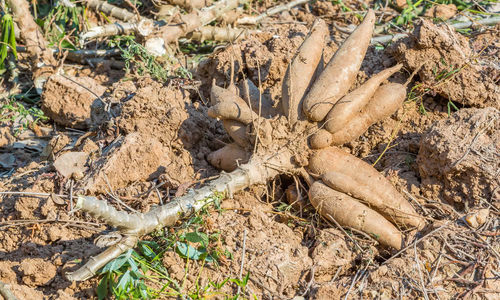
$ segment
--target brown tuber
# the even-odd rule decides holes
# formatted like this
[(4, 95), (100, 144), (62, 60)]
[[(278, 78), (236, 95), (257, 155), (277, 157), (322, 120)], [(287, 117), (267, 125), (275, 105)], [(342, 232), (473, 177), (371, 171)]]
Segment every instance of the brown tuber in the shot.
[(283, 80), (282, 91), (282, 99), (281, 101), (284, 114), (288, 119), (290, 124), (294, 124), (298, 119), (303, 119), (302, 104), (302, 99), (304, 94), (312, 81), (319, 63), (322, 57), (324, 43), (328, 32), (328, 28), (323, 20), (317, 19), (313, 24), (309, 33), (295, 55), (288, 67)]
[(351, 119), (347, 125), (341, 130), (334, 133), (332, 137), (332, 145), (341, 145), (347, 142), (354, 140), (364, 133), (369, 127), (380, 120), (390, 116), (401, 106), (406, 97), (406, 90), (405, 86), (397, 83), (391, 83), (381, 86), (377, 89), (372, 99), (358, 115)]
[(309, 120), (314, 121), (322, 121), (335, 103), (343, 96), (345, 95), (353, 83), (367, 50), (372, 35), (375, 19), (375, 14), (371, 9), (365, 17), (363, 21), (347, 39), (337, 51), (318, 78), (313, 84), (309, 93), (305, 96), (303, 104), (303, 109)]
[(246, 125), (250, 124), (254, 120), (258, 119), (258, 115), (249, 108), (243, 99), (233, 94), (231, 98), (224, 100), (209, 108), (207, 115), (213, 118), (229, 119), (238, 121)]
[(227, 172), (230, 172), (234, 170), (240, 165), (248, 162), (249, 156), (246, 150), (242, 148), (235, 143), (227, 144), (227, 145), (220, 149), (211, 153), (207, 156), (207, 160), (214, 166)]
[(313, 134), (310, 138), (309, 142), (311, 150), (312, 149), (320, 149), (325, 148), (331, 145), (333, 140), (332, 138), (332, 134), (331, 133), (324, 129), (319, 129), (318, 131)]
[(362, 110), (370, 100), (383, 81), (390, 77), (393, 74), (401, 69), (402, 65), (399, 64), (391, 68), (386, 69), (375, 75), (368, 80), (359, 87), (338, 101), (335, 105), (329, 112), (325, 120), (325, 129), (332, 133), (341, 131), (346, 124), (357, 115), (361, 113)]
[(265, 118), (269, 118), (277, 114), (277, 110), (273, 106), (271, 98), (267, 95), (263, 95), (251, 80), (247, 79), (240, 82), (239, 87), (239, 91), (242, 99), (244, 99), (250, 108), (256, 113)]
[(348, 226), (366, 233), (373, 237), (382, 244), (399, 250), (402, 245), (402, 236), (398, 229), (377, 212), (348, 195), (334, 190), (329, 187), (320, 181), (315, 181), (309, 189), (309, 198), (312, 204), (318, 211), (318, 212), (328, 220), (332, 218), (341, 225)]
[(308, 168), (311, 173), (321, 178), (330, 187), (336, 190), (350, 195), (376, 210), (398, 226), (402, 226), (406, 225), (410, 226), (419, 227), (423, 226), (423, 221), (417, 214), (411, 205), (399, 193), (386, 178), (370, 165), (354, 156), (334, 147), (329, 147), (318, 151), (311, 156)]

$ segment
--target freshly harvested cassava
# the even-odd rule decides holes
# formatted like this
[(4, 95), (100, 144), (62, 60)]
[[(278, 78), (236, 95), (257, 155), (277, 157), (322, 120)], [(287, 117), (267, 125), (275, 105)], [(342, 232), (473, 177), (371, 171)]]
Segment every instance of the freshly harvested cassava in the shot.
[(353, 84), (367, 50), (372, 35), (375, 19), (375, 14), (371, 9), (365, 17), (363, 21), (347, 39), (337, 51), (318, 78), (313, 84), (310, 90), (303, 100), (303, 110), (310, 121), (322, 121), (333, 106), (338, 100), (346, 94), (352, 84)]
[(321, 177), (324, 183), (336, 190), (350, 195), (376, 210), (398, 226), (409, 226), (420, 227), (423, 225), (423, 221), (418, 215), (408, 201), (402, 197), (387, 179), (369, 164), (335, 147), (330, 147), (316, 151), (310, 159), (308, 168), (311, 173)]
[[(236, 141), (208, 155), (207, 160), (214, 166), (230, 173), (208, 182), (204, 187), (198, 188), (164, 205), (156, 207), (149, 212), (130, 215), (92, 197), (79, 197), (76, 207), (94, 216), (103, 218), (108, 224), (119, 228), (125, 238), (91, 260), (77, 271), (67, 274), (68, 279), (72, 281), (84, 280), (91, 277), (110, 260), (133, 247), (142, 235), (149, 233), (161, 226), (172, 226), (183, 216), (191, 214), (218, 198), (220, 194), (231, 195), (255, 184), (264, 184), (281, 174), (302, 174), (308, 182), (312, 182), (308, 194), (311, 202), (321, 215), (328, 219), (333, 219), (343, 226), (348, 226), (367, 233), (384, 245), (398, 249), (402, 247), (403, 236), (398, 228), (413, 227), (420, 228), (425, 222), (382, 174), (358, 158), (328, 145), (345, 143), (358, 137), (372, 124), (392, 114), (398, 108), (405, 97), (406, 90), (403, 85), (391, 83), (376, 87), (399, 68), (398, 66), (380, 73), (350, 94), (344, 97), (353, 83), (367, 49), (372, 34), (375, 17), (373, 11), (369, 11), (362, 23), (345, 42), (322, 71), (321, 64), (321, 50), (326, 32), (322, 21), (317, 21), (289, 67), (284, 80), (282, 103), (285, 115), (266, 119), (268, 113), (259, 115), (255, 112), (253, 96), (240, 92), (247, 101), (239, 97), (233, 84), (227, 90), (213, 85), (211, 93), (212, 106), (208, 110), (208, 116), (222, 119), (227, 132)], [(336, 131), (332, 134), (323, 128), (315, 122), (322, 121), (330, 111), (333, 124), (325, 128)], [(287, 193), (290, 200), (299, 199), (299, 193), (291, 188)], [(258, 102), (261, 114), (266, 107), (260, 94)], [(333, 107), (343, 96), (345, 101)], [(301, 117), (301, 105), (307, 119)], [(366, 103), (375, 88), (374, 96)]]
[(230, 172), (236, 169), (238, 166), (248, 162), (249, 157), (249, 153), (244, 149), (235, 143), (227, 144), (227, 145), (220, 149), (211, 153), (207, 156), (207, 160), (214, 166), (227, 172)]
[(402, 245), (402, 236), (399, 230), (381, 215), (367, 206), (359, 202), (350, 196), (344, 193), (336, 191), (326, 185), (320, 181), (315, 181), (309, 189), (309, 198), (312, 204), (318, 211), (321, 215), (328, 219), (332, 218), (341, 225), (351, 227), (369, 234), (382, 244), (399, 250)]
[(361, 113), (363, 109), (372, 97), (381, 84), (385, 80), (393, 74), (401, 69), (402, 65), (399, 64), (391, 68), (386, 69), (372, 77), (356, 89), (338, 101), (326, 116), (325, 123), (325, 129), (332, 133), (343, 130), (344, 126), (357, 115)]
[(362, 112), (349, 121), (349, 122), (342, 130), (335, 132), (332, 136), (332, 145), (341, 145), (347, 142), (354, 140), (363, 134), (370, 126), (379, 121), (392, 115), (402, 104), (406, 97), (406, 90), (405, 86), (397, 83), (390, 83), (381, 86), (377, 89), (372, 99), (365, 107)]
[(284, 113), (287, 117), (290, 124), (294, 124), (298, 119), (302, 119), (302, 98), (307, 89), (310, 85), (314, 75), (322, 56), (325, 39), (328, 33), (328, 28), (323, 20), (317, 19), (313, 24), (311, 29), (308, 35), (300, 47), (289, 65), (284, 78), (282, 88), (282, 97), (281, 101)]

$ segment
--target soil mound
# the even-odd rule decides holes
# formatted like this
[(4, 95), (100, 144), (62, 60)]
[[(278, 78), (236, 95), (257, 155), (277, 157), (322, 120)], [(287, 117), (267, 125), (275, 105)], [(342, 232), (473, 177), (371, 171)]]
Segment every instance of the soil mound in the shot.
[(482, 109), (463, 109), (448, 118), (435, 123), (421, 141), (417, 160), (419, 172), (422, 179), (422, 187), (425, 194), (430, 197), (441, 195), (448, 201), (467, 206), (477, 205), (483, 199), (490, 201), (499, 201), (498, 194), (500, 162), (498, 155), (500, 148), (500, 113), (497, 109), (489, 107)]

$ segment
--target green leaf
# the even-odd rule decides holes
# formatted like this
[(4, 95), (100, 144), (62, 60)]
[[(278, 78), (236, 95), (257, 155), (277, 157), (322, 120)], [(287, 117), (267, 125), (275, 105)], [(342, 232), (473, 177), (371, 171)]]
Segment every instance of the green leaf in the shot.
[(206, 255), (206, 251), (203, 247), (199, 250), (193, 247), (186, 243), (178, 242), (176, 244), (176, 249), (180, 256), (184, 258), (188, 258), (194, 260), (200, 260), (204, 254), (205, 255)]
[(186, 234), (185, 235), (186, 240), (191, 242), (194, 243), (200, 243), (205, 246), (208, 245), (209, 238), (207, 234), (200, 232), (190, 232)]
[(138, 286), (139, 292), (142, 298), (145, 299), (149, 299), (152, 297), (149, 294), (148, 288), (145, 284), (141, 282)]
[(104, 276), (101, 280), (97, 288), (97, 295), (99, 300), (101, 300), (106, 299), (108, 294), (109, 278), (108, 276)]
[(107, 264), (102, 270), (103, 273), (108, 272), (116, 271), (122, 267), (127, 261), (128, 260), (125, 256), (121, 255)]
[(130, 272), (128, 269), (122, 276), (120, 276), (117, 286), (118, 289), (124, 291), (125, 291), (126, 287), (131, 283), (131, 279)]

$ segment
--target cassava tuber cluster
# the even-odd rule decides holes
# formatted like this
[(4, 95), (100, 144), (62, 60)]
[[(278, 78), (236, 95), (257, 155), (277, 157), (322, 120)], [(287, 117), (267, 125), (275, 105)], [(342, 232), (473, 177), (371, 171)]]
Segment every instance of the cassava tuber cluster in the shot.
[[(367, 50), (373, 30), (375, 18), (373, 11), (369, 11), (363, 21), (341, 46), (327, 65), (323, 66), (322, 55), (325, 40), (329, 33), (326, 24), (321, 19), (317, 19), (289, 65), (283, 80), (282, 88), (281, 111), (277, 110), (270, 103), (249, 80), (241, 82), (239, 90), (232, 85), (226, 89), (213, 85), (211, 92), (212, 105), (208, 113), (210, 117), (222, 119), (224, 128), (234, 142), (210, 154), (207, 159), (215, 166), (229, 172), (251, 159), (258, 134), (258, 127), (269, 127), (280, 118), (286, 118), (291, 136), (301, 136), (307, 139), (305, 132), (296, 132), (307, 127), (315, 129), (308, 142), (309, 149), (303, 149), (310, 154), (305, 167), (309, 174), (317, 180), (310, 185), (309, 198), (313, 206), (327, 219), (333, 218), (339, 223), (365, 232), (376, 238), (381, 244), (398, 249), (404, 244), (400, 228), (421, 227), (424, 222), (405, 198), (401, 196), (388, 180), (370, 165), (336, 147), (357, 138), (376, 122), (393, 114), (401, 105), (406, 96), (406, 86), (396, 83), (382, 83), (402, 68), (400, 64), (380, 72), (355, 89), (348, 93), (355, 80)], [(307, 126), (297, 126), (298, 123), (307, 123)], [(301, 149), (287, 149), (298, 153)]]
[[(372, 124), (394, 113), (402, 103), (406, 93), (405, 86), (394, 83), (382, 84), (385, 80), (400, 69), (398, 65), (377, 74), (356, 89), (349, 93), (367, 49), (374, 25), (374, 13), (370, 10), (362, 23), (339, 49), (327, 65), (323, 69), (322, 50), (328, 31), (326, 24), (320, 20), (316, 21), (288, 67), (282, 85), (281, 108), (273, 107), (272, 102), (249, 80), (240, 82), (238, 88), (234, 85), (224, 88), (213, 85), (211, 92), (212, 105), (207, 112), (210, 117), (222, 119), (224, 127), (234, 142), (210, 154), (207, 158), (213, 165), (228, 172), (185, 194), (147, 212), (130, 214), (117, 210), (106, 202), (93, 197), (79, 196), (75, 207), (116, 227), (123, 237), (120, 241), (89, 260), (76, 271), (65, 273), (69, 281), (79, 281), (88, 279), (107, 263), (135, 245), (140, 237), (164, 226), (172, 226), (180, 219), (190, 215), (224, 195), (230, 195), (256, 184), (264, 184), (279, 174), (292, 173), (303, 176), (309, 185), (309, 199), (318, 212), (327, 219), (368, 233), (384, 245), (400, 249), (403, 243), (401, 228), (423, 226), (423, 220), (385, 177), (380, 174), (370, 165), (336, 147), (359, 136)], [(289, 189), (286, 193), (293, 197), (294, 191)]]

